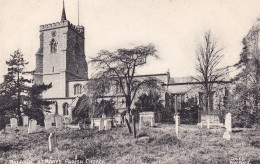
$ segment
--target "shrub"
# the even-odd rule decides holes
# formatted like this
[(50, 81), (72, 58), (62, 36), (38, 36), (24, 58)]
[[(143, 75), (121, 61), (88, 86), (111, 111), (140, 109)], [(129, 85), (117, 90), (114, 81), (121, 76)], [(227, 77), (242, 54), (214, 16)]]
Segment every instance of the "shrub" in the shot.
[(246, 107), (242, 107), (244, 108), (238, 108), (231, 110), (232, 116), (232, 126), (235, 127), (248, 127), (246, 128), (252, 127), (252, 126), (255, 122), (255, 117), (253, 113), (250, 113), (250, 110)]

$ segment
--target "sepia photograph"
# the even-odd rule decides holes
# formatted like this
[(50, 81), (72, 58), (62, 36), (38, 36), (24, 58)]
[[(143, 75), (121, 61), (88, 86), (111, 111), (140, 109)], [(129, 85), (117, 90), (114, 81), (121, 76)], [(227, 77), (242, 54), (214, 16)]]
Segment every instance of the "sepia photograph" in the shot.
[(104, 0), (0, 0), (0, 149), (0, 164), (203, 164), (260, 164), (260, 1), (255, 0)]

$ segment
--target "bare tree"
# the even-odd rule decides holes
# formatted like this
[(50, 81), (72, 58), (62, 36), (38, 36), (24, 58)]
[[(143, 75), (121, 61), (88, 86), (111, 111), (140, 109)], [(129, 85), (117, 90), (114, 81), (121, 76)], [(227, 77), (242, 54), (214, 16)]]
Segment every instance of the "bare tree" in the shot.
[(223, 57), (222, 50), (224, 49), (218, 47), (216, 39), (213, 37), (210, 31), (209, 31), (204, 34), (204, 38), (202, 43), (199, 43), (196, 52), (197, 57), (196, 70), (198, 74), (198, 76), (197, 77), (193, 77), (196, 81), (200, 82), (205, 93), (205, 102), (206, 110), (209, 114), (210, 110), (209, 105), (210, 97), (213, 93), (213, 84), (218, 81), (223, 80), (225, 73), (226, 75), (227, 69), (225, 68), (218, 68), (219, 64), (221, 61)]
[[(91, 59), (91, 62), (94, 66), (97, 71), (93, 80), (88, 85), (92, 87), (92, 90), (96, 90), (96, 96), (97, 96), (105, 92), (104, 88), (117, 84), (121, 90), (124, 97), (125, 97), (126, 103), (127, 112), (129, 113), (130, 117), (134, 116), (134, 110), (131, 109), (131, 104), (132, 104), (139, 89), (152, 88), (160, 88), (161, 86), (158, 79), (151, 77), (136, 77), (136, 69), (141, 66), (145, 65), (147, 57), (151, 56), (152, 57), (158, 58), (155, 47), (151, 44), (145, 46), (139, 46), (132, 49), (119, 49), (114, 52), (110, 52), (106, 50), (101, 50), (98, 55), (98, 56)], [(126, 118), (126, 122), (130, 133), (132, 133), (131, 126)], [(134, 135), (136, 137), (135, 123), (135, 119), (133, 117)]]

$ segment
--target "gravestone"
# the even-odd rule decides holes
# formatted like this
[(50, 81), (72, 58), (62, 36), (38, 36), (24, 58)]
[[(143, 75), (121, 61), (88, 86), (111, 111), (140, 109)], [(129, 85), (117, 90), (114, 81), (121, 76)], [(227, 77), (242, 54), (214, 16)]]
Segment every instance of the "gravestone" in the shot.
[(84, 128), (84, 124), (82, 123), (78, 123), (79, 130), (83, 130)]
[(92, 117), (91, 121), (90, 128), (94, 128), (94, 119)]
[(119, 114), (115, 116), (115, 123), (121, 125), (122, 123), (122, 116)]
[(106, 116), (103, 112), (102, 117), (102, 118), (106, 118)]
[(155, 126), (155, 122), (154, 117), (151, 117), (151, 127), (154, 127)]
[(57, 148), (57, 140), (56, 135), (53, 131), (51, 134), (50, 132), (50, 135), (48, 139), (49, 149), (50, 153), (51, 152), (53, 151), (56, 146)]
[(106, 130), (110, 130), (112, 126), (111, 127), (112, 121), (111, 119), (108, 119), (104, 120), (105, 131)]
[(179, 127), (179, 116), (176, 115), (175, 120), (175, 128), (176, 134), (178, 137), (179, 129), (178, 131)]
[(52, 128), (52, 118), (48, 117), (50, 118), (46, 118), (44, 121), (46, 131), (47, 130), (51, 128)]
[(223, 135), (223, 138), (227, 140), (230, 140), (231, 137), (229, 131), (225, 131)]
[(56, 115), (55, 118), (56, 128), (60, 128), (63, 127), (63, 122), (62, 121), (63, 117), (59, 115)]
[(32, 119), (29, 121), (28, 134), (33, 133), (35, 133), (37, 130), (37, 121)]
[(64, 117), (64, 123), (66, 128), (70, 123), (71, 121), (71, 119), (67, 117)]
[(29, 121), (29, 117), (27, 116), (23, 116), (23, 126), (28, 126)]
[(16, 118), (11, 118), (10, 120), (11, 128), (17, 128), (18, 127), (18, 123)]
[(207, 127), (209, 130), (210, 126), (210, 118), (208, 116), (207, 121)]
[(139, 124), (139, 130), (141, 130), (144, 125), (143, 117), (140, 117)]
[(99, 121), (99, 131), (104, 130), (104, 121), (105, 120), (101, 119)]
[(232, 120), (231, 115), (231, 113), (227, 113), (225, 119), (225, 128), (226, 128), (228, 132), (232, 132), (232, 123), (231, 118)]
[(174, 116), (175, 124), (176, 122), (177, 116), (178, 118), (178, 125), (180, 125), (180, 116), (175, 114)]

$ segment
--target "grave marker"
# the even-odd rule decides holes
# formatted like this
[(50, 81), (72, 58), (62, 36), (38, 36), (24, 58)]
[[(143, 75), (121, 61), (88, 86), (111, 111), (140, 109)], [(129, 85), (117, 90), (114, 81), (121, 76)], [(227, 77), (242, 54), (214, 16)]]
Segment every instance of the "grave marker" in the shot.
[(104, 121), (105, 120), (101, 119), (99, 121), (99, 131), (104, 130)]
[(178, 137), (179, 129), (178, 131), (179, 121), (179, 117), (180, 116), (176, 115), (175, 120), (175, 128), (176, 134)]
[(54, 132), (53, 132), (51, 133), (50, 134), (50, 135), (48, 139), (49, 147), (49, 151), (52, 152), (53, 151), (56, 146), (57, 148), (57, 140), (56, 136)]
[(37, 121), (32, 119), (29, 121), (28, 134), (33, 133), (35, 133), (37, 130)]
[(106, 130), (110, 130), (111, 129), (111, 125), (112, 121), (111, 119), (108, 119), (104, 120), (105, 131)]
[(17, 128), (18, 127), (18, 123), (16, 118), (11, 118), (10, 120), (11, 128)]
[(231, 113), (227, 113), (225, 119), (225, 128), (226, 128), (228, 132), (232, 132), (232, 123), (231, 118), (232, 120), (231, 115)]
[(106, 118), (106, 116), (103, 112), (102, 117), (102, 118)]
[(225, 131), (223, 135), (223, 138), (227, 140), (230, 140), (231, 137), (229, 131)]
[(83, 130), (84, 128), (84, 127), (83, 123), (78, 123), (79, 130)]
[(210, 119), (211, 118), (207, 117), (207, 127), (209, 130), (210, 126)]
[(27, 116), (23, 116), (23, 126), (28, 126), (29, 121), (29, 117)]
[(139, 124), (139, 130), (141, 130), (144, 125), (143, 118), (144, 117), (140, 117)]
[(45, 128), (46, 130), (50, 129), (52, 126), (52, 118), (47, 118), (44, 120)]
[(66, 128), (70, 123), (71, 121), (71, 119), (67, 117), (64, 117), (64, 123)]
[(154, 117), (151, 117), (151, 127), (154, 127), (155, 126), (155, 122)]
[(55, 118), (56, 128), (60, 128), (63, 127), (63, 122), (62, 121), (63, 117), (58, 115), (56, 115)]

